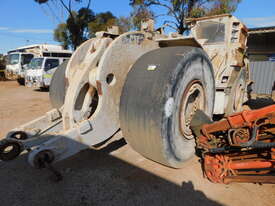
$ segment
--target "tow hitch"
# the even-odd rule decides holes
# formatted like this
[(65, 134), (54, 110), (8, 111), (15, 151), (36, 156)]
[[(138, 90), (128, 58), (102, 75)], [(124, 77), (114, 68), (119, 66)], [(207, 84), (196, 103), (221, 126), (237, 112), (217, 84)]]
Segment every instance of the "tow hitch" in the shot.
[[(68, 137), (77, 136), (78, 132), (77, 128), (73, 128), (67, 131), (59, 130), (62, 126), (62, 119), (59, 110), (54, 109), (43, 116), (25, 125), (8, 133), (6, 137), (0, 141), (0, 160), (5, 161), (10, 161), (16, 159), (19, 155), (23, 153), (28, 154), (28, 161), (31, 166), (38, 169), (46, 168), (54, 175), (54, 179), (58, 181), (62, 179), (61, 175), (57, 170), (53, 168), (52, 164), (59, 161), (67, 158), (75, 154), (84, 149), (88, 148), (88, 146), (73, 139)], [(49, 122), (46, 125), (45, 122)]]

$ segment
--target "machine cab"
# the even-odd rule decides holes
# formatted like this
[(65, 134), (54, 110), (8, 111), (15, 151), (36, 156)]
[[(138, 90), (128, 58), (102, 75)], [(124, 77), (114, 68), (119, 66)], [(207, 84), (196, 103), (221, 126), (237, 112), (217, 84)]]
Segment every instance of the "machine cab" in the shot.
[(242, 96), (249, 90), (250, 82), (250, 78), (248, 66), (248, 60), (246, 57), (246, 46), (248, 34), (248, 30), (244, 24), (235, 17), (229, 14), (225, 14), (221, 15), (200, 18), (188, 19), (187, 22), (190, 28), (192, 37), (195, 39), (208, 55), (211, 61), (214, 70), (216, 91), (216, 99), (219, 101), (215, 101), (214, 112), (216, 114), (228, 114), (240, 111), (241, 107), (241, 102), (245, 102), (249, 96)]

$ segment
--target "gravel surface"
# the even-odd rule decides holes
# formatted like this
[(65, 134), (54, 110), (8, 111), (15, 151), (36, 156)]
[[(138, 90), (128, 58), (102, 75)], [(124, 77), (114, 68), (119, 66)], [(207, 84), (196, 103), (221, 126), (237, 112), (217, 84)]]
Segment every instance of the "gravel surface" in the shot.
[[(224, 185), (212, 184), (202, 177), (200, 166), (197, 158), (192, 158), (183, 169), (171, 169), (146, 159), (135, 152), (125, 142), (119, 133), (101, 150), (88, 149), (69, 159), (56, 164), (56, 168), (63, 174), (64, 180), (57, 183), (52, 181), (49, 171), (32, 169), (26, 162), (26, 155), (22, 155), (16, 160), (9, 162), (0, 162), (0, 206), (51, 206), (68, 205), (72, 206), (97, 205), (157, 205), (216, 206), (220, 205), (247, 206), (274, 206), (275, 198), (275, 185), (238, 184)], [(15, 82), (0, 82), (0, 136), (4, 136), (9, 130), (39, 116), (50, 109), (47, 92), (42, 92), (20, 86)]]

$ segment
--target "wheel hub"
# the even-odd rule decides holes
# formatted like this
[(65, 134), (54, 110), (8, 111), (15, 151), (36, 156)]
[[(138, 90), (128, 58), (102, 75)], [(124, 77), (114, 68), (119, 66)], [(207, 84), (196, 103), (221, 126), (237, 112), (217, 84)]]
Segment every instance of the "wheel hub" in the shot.
[(180, 130), (183, 136), (188, 139), (192, 139), (194, 137), (191, 130), (190, 125), (192, 119), (197, 110), (205, 110), (205, 93), (202, 85), (200, 81), (196, 80), (195, 80), (190, 83), (189, 84), (187, 88), (184, 92), (182, 97), (180, 109), (180, 117), (179, 115), (180, 123)]

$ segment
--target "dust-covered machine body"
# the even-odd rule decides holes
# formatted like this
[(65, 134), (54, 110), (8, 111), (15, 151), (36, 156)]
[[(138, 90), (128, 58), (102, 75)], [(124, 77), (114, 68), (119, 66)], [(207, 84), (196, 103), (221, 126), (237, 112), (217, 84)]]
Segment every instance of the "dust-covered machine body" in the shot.
[[(73, 54), (65, 68), (59, 69), (53, 76), (50, 88), (50, 98), (54, 108), (46, 114), (11, 131), (1, 143), (0, 148), (0, 159), (5, 160), (12, 160), (24, 150), (29, 152), (28, 160), (31, 165), (38, 168), (44, 167), (66, 158), (88, 147), (103, 144), (121, 130), (123, 136), (133, 149), (150, 159), (170, 167), (179, 168), (183, 166), (185, 161), (195, 154), (196, 146), (196, 137), (191, 128), (191, 122), (198, 110), (203, 110), (208, 117), (212, 118), (213, 114), (227, 115), (241, 110), (243, 102), (247, 100), (249, 92), (249, 73), (245, 56), (247, 33), (247, 29), (241, 22), (231, 15), (222, 15), (197, 19), (188, 19), (192, 35), (187, 37), (174, 33), (167, 35), (163, 34), (161, 29), (154, 30), (153, 22), (149, 21), (143, 24), (141, 31), (133, 31), (118, 35), (117, 28), (113, 28), (107, 32), (98, 32), (95, 37), (83, 43)], [(14, 148), (6, 151), (8, 147)]]

